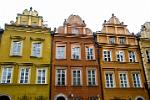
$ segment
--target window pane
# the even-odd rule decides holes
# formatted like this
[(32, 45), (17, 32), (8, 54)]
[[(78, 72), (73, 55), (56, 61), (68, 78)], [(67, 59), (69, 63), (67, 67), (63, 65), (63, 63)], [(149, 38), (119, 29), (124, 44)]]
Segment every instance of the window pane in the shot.
[(10, 67), (4, 67), (2, 70), (2, 83), (10, 83), (11, 82), (12, 72), (12, 68)]
[(57, 69), (56, 72), (57, 76), (56, 74), (57, 78), (56, 76), (56, 83), (57, 81), (56, 85), (61, 85), (59, 86), (64, 85), (65, 85), (66, 78), (65, 71), (67, 70), (63, 69)]
[(22, 47), (21, 49), (22, 45), (21, 43), (23, 42), (19, 41), (13, 41), (12, 46), (12, 55), (20, 55), (21, 53), (21, 51)]
[(36, 43), (32, 43), (32, 56), (39, 57), (41, 57), (41, 49), (42, 45), (41, 42), (34, 42)]
[(56, 58), (59, 59), (65, 59), (65, 46), (57, 46), (56, 49)]
[(45, 84), (46, 82), (46, 69), (44, 69), (40, 68), (42, 69), (37, 69), (38, 71), (37, 75), (38, 73), (37, 78), (37, 83), (40, 84)]
[(90, 70), (88, 70), (88, 85), (96, 85), (96, 71), (92, 69)]
[(29, 68), (21, 68), (20, 73), (20, 83), (28, 83), (29, 81)]

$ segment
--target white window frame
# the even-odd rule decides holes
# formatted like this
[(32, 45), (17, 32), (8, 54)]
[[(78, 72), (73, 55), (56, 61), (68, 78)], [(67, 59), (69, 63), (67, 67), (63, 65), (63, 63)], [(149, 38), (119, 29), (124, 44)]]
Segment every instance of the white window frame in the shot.
[[(126, 44), (126, 38), (124, 37), (119, 37), (119, 43), (122, 44)], [(124, 38), (124, 42), (123, 40)]]
[[(1, 82), (2, 84), (9, 84), (12, 83), (12, 80), (13, 80), (13, 67), (12, 66), (2, 66), (2, 69), (1, 70), (2, 70), (2, 74), (1, 74)], [(4, 74), (3, 73), (4, 73), (4, 68), (11, 68), (11, 76), (10, 79), (8, 79), (8, 72), (7, 72), (7, 75), (5, 76), (6, 78), (5, 78), (5, 82), (3, 82), (4, 79), (3, 78), (4, 78)], [(8, 80), (11, 82), (7, 83)], [(7, 76), (7, 77), (6, 76)]]
[[(30, 82), (30, 68), (28, 67), (21, 67), (20, 70), (18, 83), (23, 84), (29, 84)], [(23, 82), (24, 83), (19, 82), (21, 81), (21, 75), (22, 69), (29, 69), (28, 76), (27, 75), (28, 79), (28, 82), (27, 83)], [(26, 73), (24, 73), (25, 76), (23, 78), (25, 79), (26, 76)], [(25, 81), (25, 80), (24, 80), (24, 81)]]
[(71, 29), (72, 34), (79, 34), (79, 32), (78, 28), (74, 27), (72, 27), (72, 31)]
[(136, 52), (131, 51), (127, 52), (129, 53), (129, 62), (136, 62)]
[[(95, 58), (95, 53), (94, 46), (85, 46), (86, 48), (85, 47), (86, 53), (86, 59), (89, 60), (94, 60)], [(92, 52), (88, 51), (91, 49), (92, 49)], [(89, 59), (88, 57), (89, 55)]]
[(118, 62), (125, 62), (125, 55), (124, 51), (117, 51), (116, 54), (116, 58)]
[[(132, 82), (133, 82), (133, 86), (134, 88), (142, 88), (142, 79), (141, 79), (141, 75), (140, 72), (132, 72)], [(138, 78), (136, 77), (136, 80), (134, 80), (134, 78), (133, 78), (133, 74), (135, 74), (138, 75)], [(135, 86), (135, 83), (136, 85), (138, 84), (138, 85), (140, 85), (140, 86)], [(139, 83), (137, 83), (139, 81)], [(140, 79), (138, 80), (138, 79)]]
[[(43, 46), (43, 45), (42, 41), (34, 41), (32, 42), (31, 55), (33, 57), (42, 57), (42, 54), (43, 50), (42, 52)], [(38, 44), (39, 42), (40, 46), (40, 47), (37, 47), (39, 48), (41, 49), (39, 49), (40, 51), (38, 55), (37, 56), (37, 51), (33, 51), (34, 49), (34, 44)], [(36, 50), (37, 48), (36, 46)], [(34, 52), (35, 52), (35, 53), (34, 54)]]
[(110, 36), (109, 39), (109, 44), (115, 44), (115, 37), (114, 36)]
[[(111, 50), (103, 50), (103, 61), (107, 61), (109, 62), (112, 61), (112, 55)], [(106, 53), (107, 54), (104, 53), (105, 51)], [(109, 51), (110, 55), (108, 53)], [(109, 56), (110, 56), (110, 57), (109, 58)], [(107, 60), (105, 60), (105, 59), (106, 59)], [(110, 61), (109, 60), (110, 58)]]
[[(107, 71), (103, 74), (105, 74), (105, 87), (108, 88), (115, 88), (116, 87), (115, 80), (115, 75), (113, 71)], [(112, 83), (110, 82), (111, 80), (110, 79), (110, 75), (109, 78), (108, 83), (109, 81), (108, 85), (110, 86), (107, 86), (107, 83), (106, 74), (112, 74)], [(112, 85), (114, 86), (111, 86)]]
[[(71, 44), (71, 59), (80, 60), (81, 58), (81, 49), (79, 44)], [(78, 51), (73, 51), (74, 48), (78, 48)], [(78, 54), (75, 56), (74, 58), (74, 54)], [(78, 58), (75, 57), (78, 56)]]
[[(82, 84), (82, 72), (80, 68), (73, 68), (72, 71), (72, 85), (75, 86), (81, 86)], [(80, 71), (80, 84), (74, 84), (74, 77), (73, 73), (74, 75), (73, 71)], [(78, 78), (76, 75), (76, 80)]]
[[(67, 69), (63, 68), (56, 68), (56, 73), (55, 78), (56, 76), (55, 81), (56, 79), (55, 84), (57, 86), (66, 86), (67, 84)], [(57, 70), (63, 70), (64, 70), (65, 78), (64, 76), (65, 80), (65, 84), (64, 85), (60, 84), (58, 84), (58, 78), (57, 74), (58, 76)], [(62, 71), (61, 72), (61, 79), (62, 77)], [(61, 82), (62, 84), (62, 79), (60, 80)]]
[[(97, 86), (97, 80), (98, 82), (97, 77), (97, 69), (95, 68), (88, 68), (87, 71), (87, 85), (90, 86)], [(89, 78), (88, 71), (94, 71), (95, 73), (95, 81), (94, 79), (95, 83), (94, 85), (92, 81), (91, 83), (93, 84), (89, 84)], [(93, 81), (93, 79), (92, 74), (91, 76), (90, 74), (90, 79), (91, 77)]]
[[(66, 44), (56, 44), (56, 59), (66, 59)], [(60, 47), (63, 47), (64, 48), (64, 51), (62, 50), (60, 51), (58, 48)], [(64, 54), (61, 54), (61, 56), (60, 56), (60, 53), (64, 53)], [(62, 51), (63, 51), (63, 52)], [(62, 56), (63, 55), (63, 56)]]
[[(119, 72), (119, 74), (120, 86), (122, 88), (128, 88), (129, 86), (129, 84), (127, 72)], [(121, 80), (121, 75), (120, 77), (121, 74), (125, 74), (126, 79), (125, 81), (124, 76), (122, 79), (124, 80)], [(125, 86), (125, 84), (126, 84), (126, 85)]]
[[(13, 56), (21, 56), (22, 55), (23, 41), (21, 40), (13, 39), (11, 42), (11, 46), (10, 55)], [(18, 43), (17, 44), (17, 50), (14, 50), (14, 48), (15, 42), (19, 42)], [(18, 48), (18, 44), (19, 43), (20, 43), (20, 45)], [(19, 48), (19, 51), (18, 49)], [(15, 51), (16, 51), (16, 52), (15, 53)]]
[[(36, 73), (36, 84), (43, 84), (47, 84), (47, 73), (48, 75), (47, 70), (49, 69), (45, 68), (37, 68)], [(40, 70), (45, 70), (45, 83), (43, 83), (41, 82), (42, 80), (39, 82), (41, 83), (38, 83), (38, 75), (39, 77), (38, 73), (39, 75), (38, 71)], [(43, 74), (42, 73), (42, 75), (43, 75)], [(40, 76), (41, 78), (41, 75)]]

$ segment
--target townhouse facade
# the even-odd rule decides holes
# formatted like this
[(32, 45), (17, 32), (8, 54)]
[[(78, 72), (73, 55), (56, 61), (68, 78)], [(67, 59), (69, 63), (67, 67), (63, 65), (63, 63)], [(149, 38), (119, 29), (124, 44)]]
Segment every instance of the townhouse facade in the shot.
[(50, 78), (50, 69), (51, 47), (51, 36), (49, 32), (49, 28), (45, 27), (43, 23), (43, 17), (38, 15), (37, 11), (30, 8), (29, 10), (25, 9), (22, 14), (17, 14), (16, 21), (16, 22), (11, 21), (10, 24), (5, 24), (5, 30), (1, 37), (0, 54), (0, 100), (49, 100)]
[(95, 33), (93, 33), (91, 29), (86, 27), (85, 21), (81, 17), (77, 15), (71, 15), (66, 19), (64, 20), (63, 25), (59, 27), (53, 31), (44, 24), (43, 17), (39, 16), (38, 12), (31, 7), (29, 10), (25, 9), (22, 14), (17, 14), (16, 21), (10, 21), (10, 24), (5, 24), (5, 29), (0, 29), (0, 100), (150, 100), (147, 88), (150, 87), (150, 68), (149, 64), (150, 58), (150, 23), (148, 22), (143, 25), (140, 33), (139, 42), (134, 34), (129, 32), (126, 25), (122, 22), (113, 14), (108, 21), (104, 21), (102, 30)]
[(97, 52), (92, 31), (88, 28), (87, 28), (85, 23), (80, 16), (76, 15), (71, 15), (68, 17), (69, 18), (64, 20), (63, 26), (60, 26), (55, 34), (53, 34), (52, 41), (53, 50), (52, 59), (52, 80), (53, 80), (51, 84), (51, 100), (102, 100), (101, 86), (100, 81), (101, 81), (100, 77), (100, 73), (97, 58)]
[(139, 34), (139, 44), (141, 52), (143, 63), (143, 64), (145, 71), (146, 79), (147, 83), (147, 87), (149, 90), (149, 96), (150, 94), (150, 22), (146, 22), (142, 25), (141, 30)]
[(100, 65), (102, 72), (102, 77), (104, 100), (149, 100), (148, 95), (148, 93), (145, 87), (145, 84), (144, 71), (142, 67), (142, 63), (139, 49), (138, 44), (136, 37), (132, 32), (131, 34), (127, 28), (127, 25), (124, 25), (124, 23), (119, 21), (119, 20), (113, 13), (111, 17), (108, 21), (105, 20), (101, 31), (96, 32), (97, 38), (97, 43), (99, 44), (100, 56)]

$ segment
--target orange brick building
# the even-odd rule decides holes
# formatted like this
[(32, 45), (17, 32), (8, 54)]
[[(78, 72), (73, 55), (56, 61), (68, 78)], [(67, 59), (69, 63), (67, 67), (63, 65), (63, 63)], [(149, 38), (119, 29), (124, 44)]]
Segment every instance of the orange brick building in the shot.
[(85, 24), (84, 20), (82, 20), (80, 16), (76, 15), (70, 15), (67, 20), (64, 21), (63, 26), (60, 26), (55, 34), (53, 34), (52, 47), (53, 45), (52, 64), (52, 74), (51, 72), (52, 77), (51, 96), (51, 100), (66, 100), (70, 99), (77, 100), (98, 100), (102, 98), (101, 92), (100, 75), (97, 58), (97, 51), (95, 47), (95, 44), (93, 35), (92, 31), (88, 28), (86, 28), (86, 24)]
[(104, 21), (102, 30), (99, 32), (97, 32), (97, 41), (99, 44), (100, 48), (100, 62), (102, 73), (103, 88), (104, 96), (104, 100), (149, 100), (148, 96), (147, 91), (145, 88), (145, 82), (143, 70), (141, 60), (140, 53), (135, 35), (130, 33), (127, 28), (127, 25), (124, 25), (124, 23), (119, 21), (119, 20), (113, 13), (112, 16), (108, 21)]

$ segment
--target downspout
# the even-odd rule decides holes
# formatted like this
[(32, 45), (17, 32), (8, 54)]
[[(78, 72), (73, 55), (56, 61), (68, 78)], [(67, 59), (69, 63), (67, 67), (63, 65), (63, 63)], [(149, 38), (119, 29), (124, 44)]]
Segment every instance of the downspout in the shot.
[(147, 82), (145, 70), (144, 66), (143, 61), (141, 50), (139, 42), (140, 40), (141, 39), (137, 36), (136, 38), (138, 43), (138, 48), (140, 55), (142, 68), (144, 74), (144, 78), (145, 82), (144, 85), (148, 93), (148, 96), (149, 100), (150, 100), (150, 92), (148, 88), (148, 83)]
[(96, 33), (93, 33), (94, 37), (94, 41), (96, 45), (97, 49), (97, 52), (98, 56), (97, 54), (98, 58), (98, 65), (99, 69), (100, 77), (101, 88), (102, 100), (104, 100), (103, 86), (102, 77), (102, 71), (100, 61), (101, 60), (100, 57), (100, 49), (101, 47), (97, 41), (97, 37)]
[(52, 68), (53, 68), (52, 64), (53, 56), (53, 40), (55, 32), (55, 30), (53, 31), (50, 30), (51, 40), (51, 51), (50, 64), (50, 81), (49, 94), (50, 92), (49, 96), (49, 100), (51, 100), (52, 94), (52, 88), (51, 90), (52, 86)]

